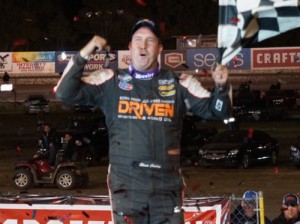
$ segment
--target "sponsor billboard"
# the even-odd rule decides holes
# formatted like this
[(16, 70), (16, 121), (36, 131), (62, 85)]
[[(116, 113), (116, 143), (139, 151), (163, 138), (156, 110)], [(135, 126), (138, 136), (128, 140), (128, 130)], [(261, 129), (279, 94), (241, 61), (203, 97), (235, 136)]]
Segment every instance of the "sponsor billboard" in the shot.
[(120, 69), (124, 69), (128, 68), (131, 62), (131, 57), (129, 53), (129, 50), (121, 50), (123, 51), (118, 51), (118, 66)]
[(285, 48), (255, 48), (251, 49), (252, 65), (252, 69), (271, 69), (269, 68), (275, 69), (300, 68), (300, 47), (289, 47)]
[(161, 57), (161, 67), (164, 69), (176, 71), (182, 71), (187, 70), (186, 53), (186, 51), (184, 50), (166, 50), (162, 52)]
[[(92, 72), (96, 70), (102, 69), (104, 64), (105, 64), (105, 59), (107, 55), (105, 51), (100, 51), (102, 52), (91, 54), (89, 56), (88, 61), (84, 68), (84, 72)], [(77, 51), (63, 51), (61, 52), (56, 52), (55, 57), (56, 61), (55, 70), (56, 73), (62, 73), (73, 56), (74, 55), (78, 53)], [(117, 56), (117, 52), (113, 51), (108, 53), (108, 57), (109, 55), (109, 67), (112, 69), (116, 69), (118, 66)]]
[(12, 53), (10, 52), (1, 52), (0, 55), (0, 71), (3, 72), (7, 71), (8, 72), (12, 71)]
[(63, 73), (64, 70), (68, 63), (74, 55), (78, 53), (78, 51), (56, 51), (55, 54), (55, 72), (58, 73)]
[[(2, 196), (0, 206), (1, 213), (0, 216), (0, 223), (7, 224), (60, 224), (64, 223), (69, 224), (113, 224), (111, 217), (111, 208), (109, 202), (109, 198), (106, 196), (89, 196), (83, 197), (61, 196), (48, 196), (44, 197), (40, 196), (32, 196), (28, 195), (24, 197), (20, 196), (9, 196), (6, 198)], [(225, 223), (230, 213), (230, 202), (229, 198), (213, 197), (203, 197), (199, 198), (190, 198), (185, 200), (183, 209), (184, 213), (185, 224), (196, 224), (207, 223), (214, 224)]]
[[(90, 54), (88, 60), (88, 61), (84, 68), (84, 72), (92, 72), (96, 70), (103, 69), (103, 65), (105, 64), (105, 59), (107, 55), (105, 51), (101, 51), (100, 53)], [(113, 69), (117, 69), (118, 67), (117, 53), (116, 51), (112, 51), (110, 52), (109, 53), (109, 59), (110, 63), (109, 64), (109, 68)]]
[[(217, 49), (215, 48), (211, 48), (207, 49), (188, 49), (187, 52), (187, 63), (189, 70), (209, 70), (215, 65), (217, 56)], [(235, 57), (235, 59), (230, 61), (227, 65), (229, 69), (234, 70), (246, 70), (250, 69), (250, 49), (245, 48)]]
[[(0, 52), (0, 72), (20, 73), (21, 75), (40, 73), (62, 73), (70, 60), (74, 54), (78, 53), (78, 51), (51, 51), (49, 52)], [(229, 70), (273, 69), (300, 69), (300, 47), (281, 47), (279, 48), (245, 48), (232, 60), (228, 64)], [(175, 71), (196, 70), (210, 70), (216, 61), (217, 53), (217, 48), (207, 48), (204, 49), (170, 50), (164, 50), (158, 60), (162, 68)], [(128, 50), (122, 50), (109, 52), (110, 69), (126, 69), (132, 61)], [(106, 51), (90, 54), (87, 64), (85, 65), (84, 72), (92, 72), (99, 69), (102, 69), (105, 62)]]
[(12, 69), (14, 73), (31, 73), (29, 74), (36, 73), (54, 73), (55, 71), (55, 52), (53, 51), (51, 52), (13, 52), (12, 55), (12, 64), (13, 68)]

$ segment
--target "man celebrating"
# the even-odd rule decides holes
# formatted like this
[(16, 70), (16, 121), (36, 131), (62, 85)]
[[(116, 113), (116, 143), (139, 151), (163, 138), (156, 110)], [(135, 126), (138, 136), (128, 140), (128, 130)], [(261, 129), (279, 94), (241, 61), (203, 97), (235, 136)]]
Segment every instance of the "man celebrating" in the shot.
[(105, 116), (110, 141), (109, 156), (108, 184), (111, 200), (113, 218), (114, 224), (121, 224), (129, 222), (135, 224), (168, 224), (180, 224), (184, 223), (182, 208), (184, 183), (180, 168), (180, 149), (181, 133), (183, 118), (188, 111), (205, 119), (223, 119), (228, 117), (231, 109), (231, 104), (228, 94), (230, 86), (227, 82), (228, 72), (225, 67), (217, 67), (212, 75), (215, 82), (214, 92), (210, 92), (203, 88), (196, 78), (190, 75), (183, 74), (178, 77), (174, 72), (161, 69), (158, 62), (158, 57), (163, 49), (159, 29), (153, 21), (145, 19), (139, 21), (132, 27), (129, 45), (129, 49), (132, 61), (128, 69), (118, 69), (114, 71), (110, 69), (97, 70), (88, 76), (82, 76), (84, 67), (90, 54), (96, 50), (108, 50), (107, 40), (99, 36), (94, 36), (88, 44), (76, 55), (69, 62), (57, 86), (56, 94), (57, 98), (67, 103), (93, 104), (101, 108)]

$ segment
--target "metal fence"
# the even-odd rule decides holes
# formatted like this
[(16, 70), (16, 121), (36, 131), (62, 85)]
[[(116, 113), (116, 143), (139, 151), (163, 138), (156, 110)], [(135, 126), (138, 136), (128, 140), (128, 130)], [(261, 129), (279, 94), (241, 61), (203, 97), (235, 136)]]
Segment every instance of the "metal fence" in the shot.
[(254, 199), (255, 200), (248, 200), (242, 197), (237, 197), (233, 194), (230, 198), (231, 203), (230, 212), (230, 224), (265, 224), (266, 222), (264, 212), (264, 203), (263, 192), (259, 191)]

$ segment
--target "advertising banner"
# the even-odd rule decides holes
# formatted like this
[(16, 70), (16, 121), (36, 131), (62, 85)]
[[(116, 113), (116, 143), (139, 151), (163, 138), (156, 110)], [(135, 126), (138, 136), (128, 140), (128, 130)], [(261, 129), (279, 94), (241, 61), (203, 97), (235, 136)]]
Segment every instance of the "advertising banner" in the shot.
[[(96, 70), (102, 69), (104, 64), (105, 64), (105, 58), (109, 56), (109, 68), (114, 69), (116, 69), (118, 66), (117, 56), (117, 52), (113, 51), (108, 54), (104, 51), (102, 51), (94, 54), (90, 54), (87, 63), (84, 68), (84, 72), (92, 72)], [(56, 57), (56, 61), (55, 72), (58, 73), (62, 73), (73, 56), (74, 55), (78, 53), (78, 51), (67, 51), (63, 52), (56, 52), (55, 59)]]
[[(189, 70), (197, 70), (195, 69), (201, 70), (206, 69), (204, 70), (209, 70), (215, 65), (217, 54), (217, 49), (215, 48), (211, 48), (209, 49), (188, 49), (187, 52), (187, 63)], [(235, 57), (235, 59), (230, 61), (227, 65), (230, 70), (249, 70), (251, 65), (250, 60), (250, 49), (245, 48)]]
[[(89, 224), (112, 224), (109, 200), (108, 196), (91, 196), (81, 197), (59, 196), (46, 197), (38, 196), (18, 197), (10, 197), (6, 198), (2, 197), (0, 205), (0, 223), (5, 224)], [(186, 199), (183, 209), (184, 211), (185, 224), (204, 224), (202, 223), (217, 224), (226, 223), (227, 219), (230, 213), (230, 200), (227, 198), (221, 198), (205, 197), (203, 198), (194, 198)]]
[(124, 69), (128, 68), (131, 62), (131, 57), (128, 50), (121, 50), (123, 51), (118, 51), (118, 66), (120, 69)]
[(12, 71), (12, 53), (10, 52), (1, 52), (0, 55), (0, 71), (3, 72), (7, 71), (8, 72)]
[(77, 51), (56, 51), (55, 54), (55, 72), (58, 73), (63, 73), (64, 70), (68, 63), (75, 54), (79, 52)]
[[(92, 72), (96, 70), (103, 69), (103, 67), (105, 63), (105, 58), (107, 57), (107, 53), (104, 51), (99, 52), (101, 53), (90, 54), (87, 64), (85, 65), (84, 72)], [(108, 55), (109, 57), (109, 68), (113, 69), (117, 69), (118, 67), (117, 52), (113, 51), (111, 53), (110, 51)]]
[(176, 71), (181, 71), (188, 70), (187, 62), (186, 57), (186, 51), (184, 50), (166, 50), (162, 52), (161, 57), (161, 67), (164, 69)]
[(252, 61), (252, 69), (283, 69), (300, 68), (300, 47), (289, 47), (285, 48), (255, 48), (251, 49)]
[(12, 55), (12, 59), (13, 67), (12, 69), (14, 73), (54, 73), (55, 71), (55, 53), (54, 51), (52, 52), (13, 52)]

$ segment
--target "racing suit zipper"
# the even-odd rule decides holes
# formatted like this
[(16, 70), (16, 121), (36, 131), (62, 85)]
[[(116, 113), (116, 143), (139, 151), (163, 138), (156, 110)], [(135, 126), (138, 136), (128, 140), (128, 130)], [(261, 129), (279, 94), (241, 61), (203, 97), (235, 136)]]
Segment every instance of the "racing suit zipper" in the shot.
[[(150, 152), (150, 160), (155, 161), (156, 157), (155, 146), (155, 139), (154, 135), (156, 134), (154, 130), (154, 121), (150, 120), (149, 130), (149, 134), (150, 140), (149, 138)], [(153, 88), (153, 80), (151, 80), (149, 84), (150, 84), (149, 86), (147, 96), (148, 94), (148, 99), (154, 100), (154, 95), (152, 94), (156, 91)], [(150, 192), (153, 192), (155, 188), (155, 184), (154, 181), (151, 181), (151, 187)], [(151, 174), (151, 180), (155, 179), (154, 178), (154, 175), (153, 170), (150, 170)]]

